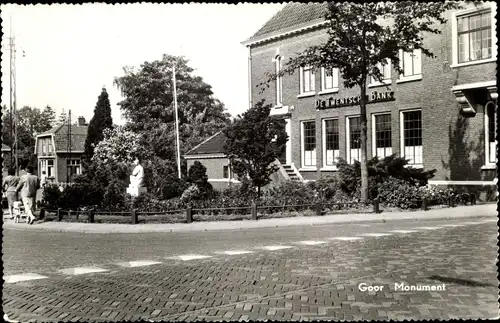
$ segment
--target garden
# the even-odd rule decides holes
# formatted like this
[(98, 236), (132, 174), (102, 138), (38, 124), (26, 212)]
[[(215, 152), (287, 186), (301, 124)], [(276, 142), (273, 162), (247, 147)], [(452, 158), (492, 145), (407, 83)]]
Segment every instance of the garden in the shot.
[[(456, 204), (469, 202), (469, 198), (458, 194), (450, 189), (427, 185), (427, 181), (434, 176), (434, 170), (428, 171), (407, 167), (407, 160), (392, 155), (382, 159), (374, 158), (368, 161), (370, 196), (370, 203), (360, 203), (360, 189), (361, 175), (359, 163), (349, 164), (343, 160), (339, 160), (337, 176), (324, 177), (314, 182), (287, 181), (276, 185), (271, 183), (264, 187), (259, 197), (250, 181), (243, 181), (222, 191), (214, 190), (208, 180), (206, 169), (201, 163), (197, 162), (190, 168), (185, 179), (169, 178), (163, 181), (163, 186), (152, 190), (137, 197), (133, 197), (125, 193), (130, 170), (127, 164), (116, 165), (112, 163), (91, 172), (78, 177), (73, 184), (62, 189), (56, 185), (48, 185), (44, 190), (42, 207), (46, 210), (46, 220), (81, 221), (116, 223), (130, 223), (130, 215), (133, 210), (139, 222), (158, 223), (186, 223), (186, 209), (194, 221), (242, 220), (251, 218), (254, 211), (259, 219), (267, 218), (305, 216), (324, 214), (369, 213), (374, 212), (373, 202), (376, 198), (383, 212), (421, 209), (424, 202), (428, 208), (448, 206), (451, 196)], [(151, 177), (153, 163), (149, 162), (146, 166), (146, 173)]]

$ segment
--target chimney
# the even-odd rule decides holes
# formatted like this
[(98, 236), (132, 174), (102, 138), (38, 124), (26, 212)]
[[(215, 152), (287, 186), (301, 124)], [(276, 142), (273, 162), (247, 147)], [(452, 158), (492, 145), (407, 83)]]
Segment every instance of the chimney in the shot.
[(86, 125), (86, 121), (84, 117), (83, 116), (79, 116), (81, 117), (78, 117), (78, 126), (84, 126)]

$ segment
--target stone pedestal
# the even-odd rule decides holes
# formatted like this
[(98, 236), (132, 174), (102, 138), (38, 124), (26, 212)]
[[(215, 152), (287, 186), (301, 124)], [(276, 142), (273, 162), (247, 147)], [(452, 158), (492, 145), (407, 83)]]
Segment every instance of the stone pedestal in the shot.
[(147, 188), (145, 187), (135, 187), (129, 186), (126, 191), (129, 194), (133, 196), (137, 196), (142, 193), (146, 193), (147, 192)]

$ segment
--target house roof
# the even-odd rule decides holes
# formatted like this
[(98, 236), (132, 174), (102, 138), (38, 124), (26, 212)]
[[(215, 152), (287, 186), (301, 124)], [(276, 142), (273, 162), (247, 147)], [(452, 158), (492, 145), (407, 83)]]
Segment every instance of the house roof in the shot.
[[(68, 151), (68, 124), (62, 124), (36, 136), (39, 137), (50, 135), (53, 135), (54, 138), (55, 148), (56, 151)], [(88, 126), (71, 125), (71, 151), (84, 151), (85, 141), (87, 136)]]
[(260, 38), (264, 36), (288, 29), (297, 28), (305, 24), (307, 24), (313, 21), (320, 21), (325, 19), (325, 15), (328, 8), (328, 2), (311, 2), (305, 3), (295, 2), (291, 2), (287, 4), (258, 30), (248, 41)]
[(226, 138), (222, 131), (220, 131), (193, 148), (184, 155), (212, 154), (224, 154), (224, 147)]

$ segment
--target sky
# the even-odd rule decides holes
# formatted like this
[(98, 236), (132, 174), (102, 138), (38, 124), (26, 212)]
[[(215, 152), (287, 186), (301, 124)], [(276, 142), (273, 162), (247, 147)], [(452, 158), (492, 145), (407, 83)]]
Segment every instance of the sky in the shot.
[(18, 109), (26, 105), (42, 109), (48, 104), (58, 113), (71, 111), (72, 119), (82, 115), (90, 122), (99, 95), (103, 86), (108, 90), (114, 124), (121, 124), (125, 122), (117, 105), (122, 99), (120, 92), (113, 83), (114, 77), (123, 76), (123, 66), (139, 66), (143, 62), (161, 59), (163, 54), (182, 55), (186, 57), (195, 74), (202, 77), (206, 83), (211, 85), (215, 96), (224, 103), (228, 112), (234, 116), (243, 112), (248, 108), (248, 49), (240, 43), (249, 38), (269, 19), (282, 8), (284, 4), (143, 4), (109, 5), (103, 4), (69, 5), (1, 5), (2, 31), (2, 105), (9, 105), (9, 49), (10, 19), (17, 49), (16, 62), (16, 92)]

